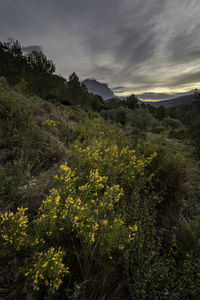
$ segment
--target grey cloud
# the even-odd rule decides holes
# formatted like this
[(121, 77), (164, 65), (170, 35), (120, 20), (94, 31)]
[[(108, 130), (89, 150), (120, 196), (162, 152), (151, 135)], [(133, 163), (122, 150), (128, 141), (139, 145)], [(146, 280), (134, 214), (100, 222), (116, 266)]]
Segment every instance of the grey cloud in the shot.
[(199, 84), (200, 82), (200, 71), (198, 71), (198, 72), (186, 74), (183, 74), (176, 77), (172, 78), (172, 81), (170, 83), (171, 86), (176, 86), (190, 83)]
[(124, 90), (122, 91), (117, 91), (117, 94), (122, 94), (126, 91)]
[(171, 60), (176, 63), (185, 62), (185, 61), (189, 62), (200, 58), (200, 52), (199, 41), (197, 41), (194, 37), (200, 36), (198, 32), (200, 32), (200, 24), (198, 24), (196, 32), (196, 35), (193, 31), (193, 35), (192, 33), (188, 33), (184, 31), (178, 34), (173, 38), (171, 40), (168, 45), (169, 56), (170, 60)]
[(125, 90), (127, 88), (124, 86), (119, 86), (117, 87), (112, 87), (111, 89), (115, 91), (121, 91), (121, 92)]
[(108, 67), (106, 67), (95, 65), (93, 69), (91, 70), (92, 74), (92, 76), (95, 76), (97, 80), (98, 79), (100, 79), (96, 77), (99, 77), (99, 73), (101, 76), (106, 76), (112, 73), (112, 70)]
[(114, 62), (118, 63), (120, 62), (122, 66), (121, 73), (128, 69), (132, 69), (156, 55), (156, 40), (157, 38), (154, 31), (155, 19), (155, 15), (161, 11), (163, 7), (163, 1), (147, 0), (142, 1), (126, 1), (121, 5), (126, 6), (126, 3), (131, 3), (131, 10), (130, 8), (126, 10), (122, 14), (118, 16), (119, 12), (114, 10), (113, 13), (116, 16), (114, 24), (111, 22), (112, 28), (108, 27), (102, 34), (92, 36), (88, 43), (92, 53), (106, 52), (105, 53), (111, 52), (113, 57)]
[(22, 47), (22, 51), (28, 53), (32, 52), (33, 51), (39, 51), (37, 52), (42, 51), (43, 51), (43, 48), (41, 46), (37, 45), (28, 45), (30, 46)]
[(145, 63), (146, 60), (154, 56), (155, 54), (157, 44), (156, 43), (157, 35), (156, 37), (154, 29), (155, 23), (155, 15), (162, 11), (163, 7), (163, 1), (147, 0), (149, 1), (138, 2), (135, 8), (133, 4), (132, 11), (129, 12), (130, 15), (128, 24), (118, 30), (121, 40), (118, 48), (116, 52), (117, 58), (124, 58), (128, 63), (132, 62), (131, 66), (134, 67), (135, 63), (137, 65), (142, 62)]

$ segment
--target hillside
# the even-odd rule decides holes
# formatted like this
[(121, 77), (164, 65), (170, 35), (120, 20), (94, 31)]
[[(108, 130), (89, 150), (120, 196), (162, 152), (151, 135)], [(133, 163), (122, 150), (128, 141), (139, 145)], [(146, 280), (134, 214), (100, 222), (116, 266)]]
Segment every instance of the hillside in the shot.
[[(1, 130), (1, 176), (0, 192), (1, 196), (0, 235), (1, 249), (0, 253), (1, 263), (0, 277), (2, 278), (0, 296), (6, 299), (12, 295), (42, 299), (49, 294), (64, 300), (78, 294), (80, 299), (101, 299), (103, 294), (109, 299), (132, 299), (132, 295), (140, 300), (143, 293), (152, 300), (156, 294), (165, 298), (166, 293), (173, 297), (182, 295), (182, 288), (177, 290), (177, 286), (183, 286), (185, 296), (194, 291), (187, 284), (197, 283), (194, 295), (199, 294), (199, 265), (196, 256), (198, 249), (197, 216), (200, 212), (200, 208), (197, 201), (199, 194), (198, 179), (199, 173), (192, 155), (191, 148), (179, 140), (150, 132), (148, 127), (144, 127), (142, 132), (135, 130), (139, 123), (134, 123), (134, 127), (111, 124), (102, 119), (99, 114), (91, 110), (87, 112), (77, 106), (64, 106), (58, 102), (51, 103), (34, 96), (25, 95), (23, 91), (11, 89), (3, 78), (0, 83)], [(140, 115), (141, 108), (137, 108), (136, 115)]]
[[(76, 73), (72, 73), (67, 80), (55, 74), (55, 65), (41, 52), (31, 52), (28, 57), (22, 53), (20, 43), (0, 43), (0, 76), (0, 116), (0, 299), (62, 300), (69, 299), (85, 300), (180, 299), (198, 299), (200, 294), (200, 249), (199, 244), (200, 222), (200, 189), (199, 185), (200, 135), (200, 101), (168, 108), (140, 104), (134, 93), (123, 101), (110, 99), (104, 102), (100, 96), (89, 93), (85, 86), (81, 84)], [(104, 96), (113, 94), (105, 84), (94, 83), (103, 91)], [(197, 90), (196, 97), (200, 100), (200, 94)]]

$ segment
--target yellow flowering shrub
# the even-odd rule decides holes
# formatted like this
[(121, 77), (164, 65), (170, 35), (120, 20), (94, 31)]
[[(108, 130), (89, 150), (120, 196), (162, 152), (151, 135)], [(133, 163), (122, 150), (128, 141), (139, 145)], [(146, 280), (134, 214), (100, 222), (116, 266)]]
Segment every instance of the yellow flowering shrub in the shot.
[(1, 236), (3, 240), (5, 245), (11, 245), (17, 250), (18, 250), (22, 247), (23, 247), (27, 239), (27, 234), (28, 218), (25, 214), (26, 208), (20, 207), (22, 208), (18, 208), (16, 213), (10, 212), (6, 212), (5, 214), (1, 214), (0, 217), (0, 236)]
[[(120, 136), (120, 132), (108, 129), (100, 120), (94, 119), (88, 132), (83, 130), (83, 134), (69, 150), (72, 160), (70, 160), (72, 168), (66, 163), (61, 165), (57, 174), (54, 178), (54, 186), (41, 204), (35, 217), (30, 222), (25, 214), (25, 208), (18, 208), (16, 214), (9, 212), (0, 216), (0, 236), (4, 243), (4, 247), (12, 244), (17, 251), (26, 251), (22, 269), (29, 285), (37, 292), (44, 289), (49, 293), (55, 293), (69, 274), (73, 279), (79, 274), (78, 280), (85, 280), (84, 273), (87, 278), (92, 263), (96, 266), (103, 267), (102, 259), (106, 261), (115, 257), (120, 257), (122, 253), (130, 247), (134, 247), (134, 242), (138, 229), (134, 221), (123, 212), (123, 205), (124, 199), (129, 200), (139, 182), (148, 183), (153, 175), (146, 172), (146, 167), (150, 164), (156, 153), (149, 156), (137, 158), (135, 151), (128, 146), (125, 138)], [(55, 126), (55, 124), (46, 120), (43, 125)], [(88, 266), (84, 272), (83, 264)]]
[[(52, 189), (47, 197), (43, 202), (39, 210), (37, 219), (35, 221), (35, 225), (37, 229), (39, 238), (44, 239), (56, 237), (62, 239), (63, 234), (74, 232), (75, 237), (80, 239), (85, 246), (85, 250), (92, 252), (91, 246), (95, 245), (96, 250), (109, 254), (113, 248), (119, 248), (120, 244), (126, 245), (134, 235), (132, 231), (125, 224), (124, 218), (116, 212), (115, 207), (123, 195), (123, 189), (118, 185), (109, 186), (107, 183), (108, 179), (106, 176), (100, 176), (98, 169), (91, 170), (88, 176), (86, 185), (78, 185), (78, 178), (66, 164), (60, 166), (60, 173), (55, 178), (57, 182), (57, 189)], [(138, 230), (136, 226), (134, 233)]]
[[(4, 243), (3, 242), (4, 247), (9, 246), (9, 245), (13, 246), (13, 251), (25, 250), (29, 249), (29, 255), (28, 259), (25, 259), (24, 264), (25, 275), (32, 286), (34, 290), (38, 291), (41, 286), (46, 286), (47, 289), (52, 290), (57, 290), (62, 282), (62, 278), (69, 273), (69, 267), (65, 266), (62, 261), (65, 254), (61, 247), (57, 250), (52, 247), (48, 250), (45, 239), (40, 238), (34, 230), (33, 231), (34, 225), (32, 222), (28, 222), (28, 218), (25, 214), (26, 208), (20, 207), (22, 208), (18, 208), (16, 213), (10, 212), (0, 215), (0, 236)], [(43, 251), (38, 251), (38, 249), (43, 248)], [(29, 267), (27, 270), (27, 263)]]
[(98, 169), (100, 174), (108, 177), (108, 184), (119, 184), (122, 188), (127, 188), (132, 190), (142, 184), (150, 182), (153, 176), (149, 171), (147, 167), (151, 164), (151, 162), (157, 155), (155, 152), (147, 157), (142, 156), (138, 157), (136, 155), (136, 151), (130, 148), (130, 145), (125, 137), (119, 129), (108, 126), (98, 118), (93, 119), (87, 127), (82, 125), (82, 131), (79, 137), (68, 152), (68, 159), (73, 167), (78, 169), (81, 173), (81, 179), (82, 181), (86, 180), (90, 170)]
[[(28, 223), (28, 219), (25, 213), (25, 208), (18, 208), (16, 214), (9, 212), (0, 216), (1, 224), (0, 233), (2, 238), (6, 244), (13, 244), (17, 250), (29, 249), (28, 253), (28, 257), (24, 262), (24, 272), (29, 282), (35, 291), (39, 291), (42, 286), (49, 290), (57, 290), (61, 284), (63, 279), (69, 272), (73, 272), (74, 265), (70, 266), (70, 261), (68, 261), (69, 268), (63, 263), (63, 259), (66, 259), (66, 254), (62, 249), (73, 253), (74, 243), (78, 243), (80, 248), (72, 255), (78, 256), (82, 254), (94, 257), (97, 263), (100, 257), (108, 258), (112, 259), (112, 252), (117, 250), (122, 252), (130, 242), (134, 240), (137, 229), (136, 225), (128, 226), (124, 217), (117, 210), (117, 205), (123, 196), (123, 189), (118, 185), (109, 185), (107, 176), (101, 176), (98, 169), (91, 170), (88, 175), (86, 183), (80, 185), (78, 176), (65, 164), (60, 166), (59, 174), (55, 176), (55, 187), (50, 190), (49, 194), (42, 203), (34, 220)], [(60, 248), (56, 251), (54, 247), (55, 243)]]
[(62, 282), (62, 278), (67, 274), (69, 273), (69, 268), (64, 265), (62, 261), (65, 253), (59, 248), (57, 251), (52, 247), (46, 251), (37, 252), (34, 256), (33, 259), (34, 263), (28, 270), (25, 274), (25, 276), (29, 278), (29, 280), (31, 280), (33, 287), (33, 289), (37, 291), (39, 290), (41, 286), (45, 286), (53, 290), (58, 290)]
[(41, 124), (51, 127), (55, 127), (57, 125), (56, 121), (52, 120), (46, 120)]
[(139, 179), (142, 179), (143, 183), (151, 181), (152, 174), (145, 176), (145, 168), (150, 164), (152, 160), (158, 154), (154, 153), (146, 158), (143, 156), (139, 158), (136, 157), (135, 150), (131, 150), (129, 146), (121, 147), (115, 144), (110, 145), (108, 141), (103, 139), (96, 140), (90, 145), (85, 148), (75, 145), (73, 148), (73, 154), (77, 161), (77, 164), (86, 174), (88, 169), (93, 169), (98, 168), (100, 173), (104, 174), (108, 177), (110, 182), (118, 183), (123, 186), (127, 186), (134, 187)]

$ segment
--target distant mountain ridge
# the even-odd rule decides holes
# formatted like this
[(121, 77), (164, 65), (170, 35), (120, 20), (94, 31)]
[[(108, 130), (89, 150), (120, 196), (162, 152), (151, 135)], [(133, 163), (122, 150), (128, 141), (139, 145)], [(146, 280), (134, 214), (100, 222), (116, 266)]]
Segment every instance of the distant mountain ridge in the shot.
[(185, 95), (173, 98), (155, 102), (143, 101), (145, 104), (149, 104), (155, 107), (159, 107), (162, 106), (166, 108), (177, 106), (182, 104), (187, 103), (194, 101), (195, 101), (195, 95), (193, 94), (187, 94), (189, 95)]
[[(85, 85), (88, 90), (88, 92), (93, 94), (100, 95), (104, 101), (111, 99), (114, 99), (119, 101), (123, 101), (126, 97), (120, 97), (116, 96), (112, 90), (110, 89), (106, 83), (101, 83), (94, 79), (86, 79), (81, 82), (81, 83)], [(138, 99), (138, 103), (141, 104), (141, 103), (148, 104), (153, 105), (151, 106), (158, 107), (163, 106), (166, 108), (177, 106), (182, 104), (191, 102), (195, 100), (194, 95), (195, 94), (186, 94), (188, 95), (184, 95), (164, 100), (160, 101), (152, 102), (154, 101), (147, 101)]]

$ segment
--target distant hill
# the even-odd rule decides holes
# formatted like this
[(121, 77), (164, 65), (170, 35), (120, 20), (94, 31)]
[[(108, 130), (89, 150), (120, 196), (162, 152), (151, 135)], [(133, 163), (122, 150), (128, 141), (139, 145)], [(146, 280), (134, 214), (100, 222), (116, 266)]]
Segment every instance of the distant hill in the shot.
[(162, 106), (166, 108), (177, 106), (186, 103), (191, 102), (195, 100), (194, 95), (195, 94), (187, 94), (189, 95), (185, 95), (181, 96), (166, 100), (156, 102), (142, 101), (146, 104), (149, 104), (155, 107), (159, 107)]
[(101, 83), (97, 81), (94, 79), (87, 79), (83, 81), (82, 80), (82, 84), (84, 84), (88, 90), (88, 92), (93, 94), (95, 95), (99, 95), (105, 100), (113, 98), (118, 98), (108, 86), (106, 83)]

